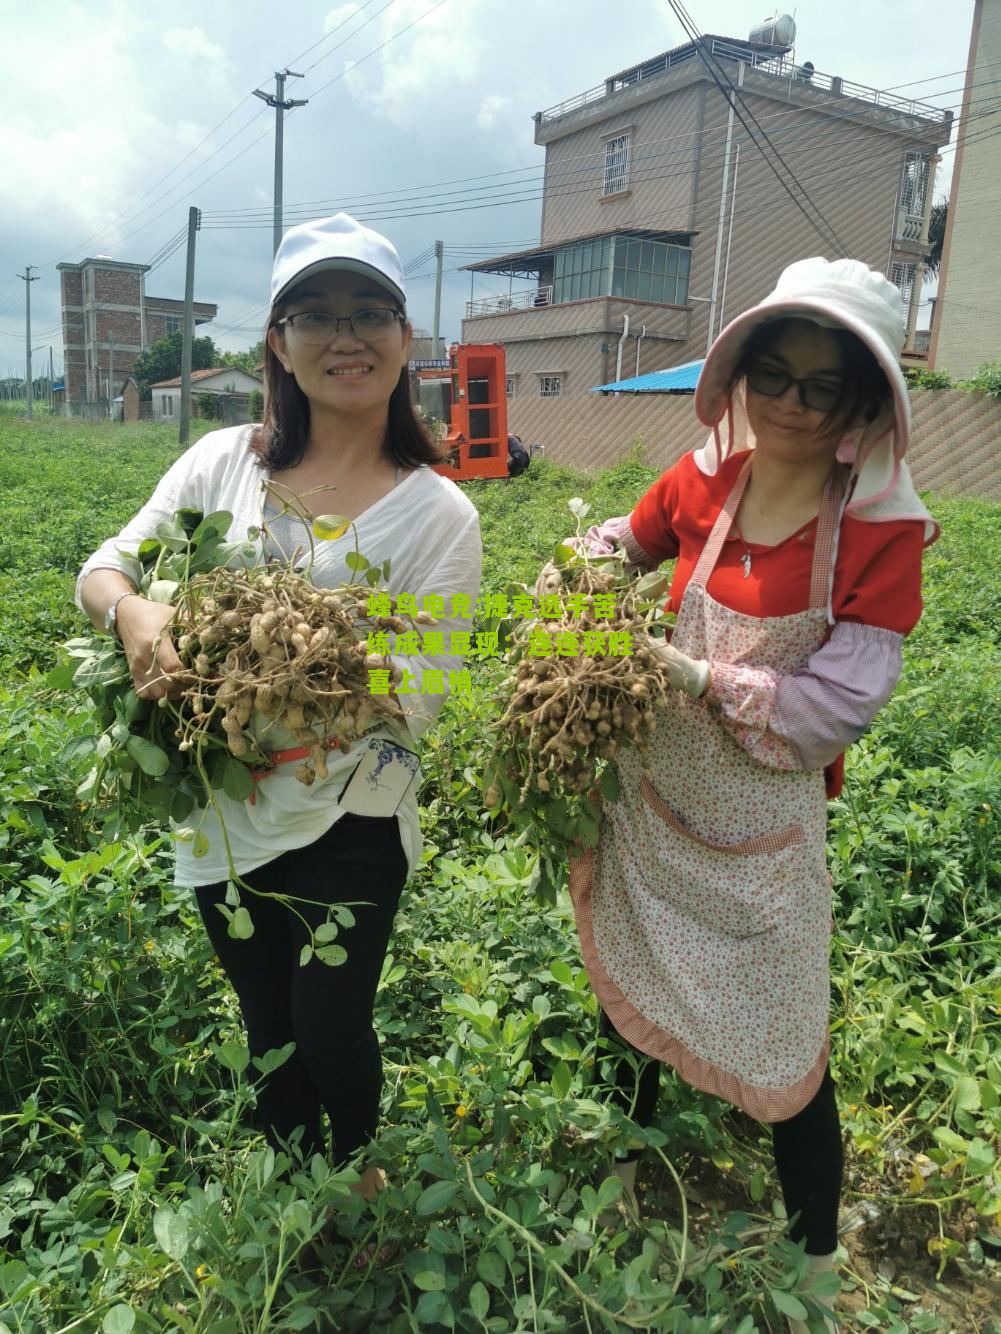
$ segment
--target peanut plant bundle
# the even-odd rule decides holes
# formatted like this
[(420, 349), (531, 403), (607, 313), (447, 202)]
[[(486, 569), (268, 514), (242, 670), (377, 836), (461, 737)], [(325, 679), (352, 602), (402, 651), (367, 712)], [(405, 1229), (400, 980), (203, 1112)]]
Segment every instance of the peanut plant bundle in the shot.
[[(497, 697), (502, 712), (494, 733), (494, 745), (484, 770), (483, 799), (486, 809), (505, 814), (517, 826), (539, 836), (543, 828), (549, 848), (542, 858), (550, 871), (577, 844), (595, 845), (598, 835), (598, 810), (593, 798), (597, 791), (611, 800), (619, 793), (614, 759), (621, 746), (644, 747), (656, 729), (656, 708), (671, 690), (665, 666), (648, 640), (649, 631), (672, 622), (660, 609), (669, 581), (660, 571), (638, 577), (628, 569), (623, 552), (607, 556), (590, 555), (580, 542), (577, 549), (560, 543), (554, 563), (540, 577), (537, 593), (561, 598), (560, 615), (523, 621), (512, 629), (508, 658), (513, 670), (502, 680)], [(554, 646), (562, 644), (578, 651), (541, 657), (532, 639), (542, 630)], [(596, 615), (593, 599), (612, 596), (613, 615)], [(584, 650), (610, 644), (617, 635), (620, 654)], [(588, 511), (570, 506), (580, 521)]]
[[(297, 744), (310, 746), (310, 756), (294, 773), (306, 786), (327, 775), (325, 737), (336, 736), (344, 750), (379, 721), (401, 721), (401, 712), (394, 698), (371, 694), (368, 673), (371, 668), (388, 668), (392, 682), (399, 681), (399, 671), (386, 656), (367, 652), (366, 641), (358, 635), (357, 622), (367, 615), (367, 590), (353, 584), (332, 592), (317, 588), (294, 570), (259, 566), (251, 569), (217, 569), (178, 587), (175, 619), (169, 624), (186, 670), (184, 691), (175, 699), (158, 702), (176, 720), (173, 735), (180, 753), (189, 753), (211, 736), (238, 760), (267, 763), (268, 735), (277, 724), (292, 734)], [(381, 630), (405, 627), (401, 617), (378, 617), (373, 624)]]
[[(405, 724), (396, 696), (372, 693), (369, 670), (382, 669), (390, 686), (402, 677), (389, 655), (368, 651), (368, 631), (402, 632), (415, 623), (434, 623), (426, 613), (406, 618), (395, 614), (395, 599), (389, 598), (390, 615), (370, 616), (367, 599), (389, 572), (389, 561), (375, 567), (356, 549), (346, 560), (359, 579), (332, 589), (319, 587), (295, 567), (298, 551), (287, 561), (262, 561), (261, 528), (250, 528), (244, 542), (225, 542), (233, 517), (223, 511), (206, 516), (181, 510), (136, 552), (143, 571), (137, 590), (145, 597), (175, 608), (160, 637), (170, 634), (182, 664), (171, 693), (152, 701), (136, 694), (122, 643), (97, 632), (68, 642), (70, 661), (49, 673), (48, 685), (85, 687), (92, 699), (100, 730), (73, 743), (75, 753), (93, 755), (97, 761), (78, 789), (79, 800), (102, 810), (107, 838), (149, 823), (175, 822), (177, 839), (193, 842), (196, 858), (210, 849), (207, 834), (183, 824), (197, 809), (215, 811), (229, 868), (230, 934), (249, 937), (253, 928), (246, 910), (239, 907), (238, 886), (254, 892), (237, 874), (217, 790), (240, 802), (254, 795), (256, 778), (273, 766), (272, 753), (294, 747), (309, 748), (294, 774), (306, 786), (326, 777), (330, 738), (344, 752), (379, 723)], [(338, 537), (350, 525), (335, 515), (315, 520), (309, 537)], [(330, 945), (332, 924), (325, 934), (327, 962), (339, 962), (342, 951)]]

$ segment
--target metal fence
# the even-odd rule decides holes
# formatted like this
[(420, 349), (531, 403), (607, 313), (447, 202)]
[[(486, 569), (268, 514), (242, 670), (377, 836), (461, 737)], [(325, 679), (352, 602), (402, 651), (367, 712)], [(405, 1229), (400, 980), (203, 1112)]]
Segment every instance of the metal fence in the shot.
[[(811, 86), (836, 95), (863, 101), (907, 116), (942, 122), (952, 114), (935, 105), (899, 96), (817, 71), (809, 64), (800, 65), (786, 56), (754, 51), (714, 38), (706, 44), (711, 55), (717, 58), (741, 62), (761, 72), (800, 86)], [(693, 44), (645, 63), (616, 78), (538, 114), (542, 124), (548, 123), (623, 89), (659, 76), (675, 66), (696, 59), (699, 53)]]

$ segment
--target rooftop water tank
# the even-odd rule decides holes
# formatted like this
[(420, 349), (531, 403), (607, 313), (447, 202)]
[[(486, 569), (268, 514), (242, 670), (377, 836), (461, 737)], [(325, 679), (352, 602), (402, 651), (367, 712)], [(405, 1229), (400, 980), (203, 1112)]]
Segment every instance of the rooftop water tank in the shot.
[(793, 17), (788, 14), (768, 19), (753, 28), (749, 36), (749, 41), (787, 50), (794, 45), (796, 34), (796, 26)]

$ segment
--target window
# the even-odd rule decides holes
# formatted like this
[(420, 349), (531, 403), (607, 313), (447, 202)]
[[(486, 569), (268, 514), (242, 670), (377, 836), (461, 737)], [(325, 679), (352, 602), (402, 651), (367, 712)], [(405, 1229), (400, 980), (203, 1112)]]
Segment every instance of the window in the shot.
[(506, 397), (510, 399), (516, 397), (517, 380), (517, 376), (506, 376)]
[(915, 217), (923, 217), (925, 208), (930, 168), (929, 158), (926, 154), (908, 151), (905, 155), (901, 192), (901, 208), (908, 215)]
[(164, 316), (164, 336), (183, 331), (183, 316), (175, 314), (168, 314)]
[(539, 378), (540, 383), (539, 396), (543, 398), (555, 398), (561, 396), (561, 389), (562, 375), (541, 375)]
[(662, 304), (687, 304), (691, 257), (690, 248), (674, 244), (619, 236), (615, 238), (612, 280), (612, 295)]
[(173, 416), (173, 395), (162, 394), (161, 397), (161, 405), (163, 413), (168, 416)]
[(627, 187), (630, 144), (630, 135), (626, 133), (605, 141), (603, 196), (608, 196), (623, 192)]
[(914, 263), (896, 263), (891, 263), (890, 280), (900, 290), (904, 306), (904, 322), (906, 327), (909, 316), (913, 295), (916, 267)]
[(561, 248), (555, 255), (552, 300), (554, 304), (578, 300), (590, 299), (608, 294), (610, 289), (609, 276), (611, 253), (611, 238), (605, 237)]

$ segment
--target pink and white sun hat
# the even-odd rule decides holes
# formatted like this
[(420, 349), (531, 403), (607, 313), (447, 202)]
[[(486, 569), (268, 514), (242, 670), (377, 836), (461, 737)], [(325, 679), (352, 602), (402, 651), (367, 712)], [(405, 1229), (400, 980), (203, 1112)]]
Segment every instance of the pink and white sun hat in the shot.
[(710, 476), (730, 454), (754, 446), (754, 436), (746, 417), (742, 394), (730, 388), (746, 342), (755, 328), (781, 318), (802, 318), (827, 327), (842, 327), (856, 335), (871, 351), (891, 386), (892, 398), (874, 421), (853, 423), (840, 442), (837, 459), (852, 467), (845, 512), (856, 518), (875, 522), (908, 519), (924, 522), (926, 544), (938, 537), (939, 528), (915, 491), (904, 457), (910, 441), (911, 417), (909, 395), (899, 361), (904, 338), (904, 310), (899, 290), (883, 275), (857, 260), (814, 257), (792, 263), (782, 272), (774, 290), (759, 303), (736, 318), (718, 335), (704, 362), (695, 393), (695, 414), (713, 432), (703, 449), (696, 452), (696, 464)]

